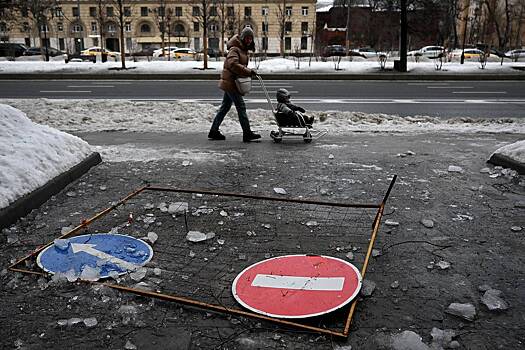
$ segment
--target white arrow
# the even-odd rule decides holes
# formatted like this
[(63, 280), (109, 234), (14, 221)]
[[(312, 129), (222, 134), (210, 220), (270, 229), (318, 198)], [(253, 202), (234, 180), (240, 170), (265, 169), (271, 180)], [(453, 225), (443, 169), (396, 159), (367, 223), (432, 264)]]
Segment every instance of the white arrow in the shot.
[(93, 248), (96, 244), (89, 244), (71, 243), (71, 247), (74, 254), (78, 252), (84, 252), (86, 253), (104, 260), (110, 263), (113, 263), (124, 269), (134, 271), (141, 267), (111, 255), (99, 250)]
[(324, 291), (342, 291), (344, 284), (345, 277), (312, 277), (290, 276), (273, 275), (261, 274), (257, 274), (251, 285), (257, 287), (301, 290)]

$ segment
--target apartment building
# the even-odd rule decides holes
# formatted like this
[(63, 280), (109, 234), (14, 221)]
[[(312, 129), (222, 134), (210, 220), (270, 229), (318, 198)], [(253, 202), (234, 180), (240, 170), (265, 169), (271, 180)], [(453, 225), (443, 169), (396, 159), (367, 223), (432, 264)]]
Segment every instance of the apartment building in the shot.
[[(210, 5), (203, 7), (203, 1), (145, 0), (123, 0), (123, 21), (125, 50), (130, 53), (160, 47), (163, 41), (166, 46), (188, 47), (198, 51), (202, 49), (204, 22), (208, 30), (208, 47), (220, 50), (229, 37), (248, 26), (255, 31), (257, 51), (275, 55), (284, 51), (288, 53), (300, 52), (310, 52), (314, 41), (316, 13), (315, 8), (316, 0), (243, 1), (231, 0), (212, 0), (206, 1)], [(69, 52), (78, 52), (86, 47), (102, 46), (110, 50), (119, 50), (120, 41), (119, 8), (116, 1), (108, 0), (60, 0), (42, 16), (26, 11), (17, 11), (10, 20), (0, 18), (0, 41), (24, 43), (29, 46), (40, 46), (42, 41), (47, 41), (50, 46)], [(36, 17), (46, 18), (37, 22)]]

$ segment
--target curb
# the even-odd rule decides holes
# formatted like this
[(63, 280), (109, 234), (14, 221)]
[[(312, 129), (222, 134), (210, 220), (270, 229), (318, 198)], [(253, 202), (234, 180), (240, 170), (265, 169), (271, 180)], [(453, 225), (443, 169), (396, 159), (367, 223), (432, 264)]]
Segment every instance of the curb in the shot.
[(103, 160), (98, 152), (94, 152), (85, 159), (67, 171), (59, 175), (52, 179), (44, 185), (30, 193), (18, 199), (7, 207), (0, 210), (0, 229), (6, 228), (29, 213), (34, 209), (39, 207), (51, 197), (59, 192), (69, 184), (83, 175), (92, 167), (98, 164)]
[[(423, 74), (411, 75), (411, 73), (385, 73), (351, 74), (317, 73), (298, 74), (282, 73), (284, 74), (271, 73), (265, 74), (260, 74), (267, 80), (378, 80), (393, 81), (397, 80), (404, 81), (422, 80), (439, 81), (492, 81), (496, 80), (505, 81), (521, 81), (525, 80), (525, 74), (444, 74)], [(8, 73), (4, 74), (0, 74), (0, 80), (50, 80), (54, 79), (65, 80), (218, 80), (220, 77), (220, 73), (181, 73), (177, 74), (161, 73), (150, 74), (146, 73), (142, 74), (132, 73), (111, 73), (105, 74), (63, 73), (15, 74)]]
[(506, 168), (510, 168), (517, 171), (520, 175), (524, 175), (525, 173), (525, 164), (518, 162), (513, 159), (503, 155), (494, 153), (487, 162), (492, 164), (502, 166)]

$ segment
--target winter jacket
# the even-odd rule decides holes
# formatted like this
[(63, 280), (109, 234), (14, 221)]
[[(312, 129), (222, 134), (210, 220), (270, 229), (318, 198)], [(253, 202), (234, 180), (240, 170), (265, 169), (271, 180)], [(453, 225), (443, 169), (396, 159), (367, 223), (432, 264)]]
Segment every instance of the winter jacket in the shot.
[(235, 84), (235, 79), (239, 77), (250, 77), (253, 71), (247, 67), (249, 61), (248, 50), (254, 50), (254, 44), (250, 45), (250, 47), (246, 47), (239, 37), (239, 35), (234, 35), (227, 43), (228, 54), (224, 62), (223, 69), (219, 83), (219, 88), (227, 92), (239, 92)]
[(289, 102), (285, 103), (278, 103), (277, 106), (277, 112), (285, 115), (291, 117), (295, 117), (295, 111), (298, 111), (302, 113), (305, 113), (305, 111), (302, 107), (298, 106), (295, 105)]

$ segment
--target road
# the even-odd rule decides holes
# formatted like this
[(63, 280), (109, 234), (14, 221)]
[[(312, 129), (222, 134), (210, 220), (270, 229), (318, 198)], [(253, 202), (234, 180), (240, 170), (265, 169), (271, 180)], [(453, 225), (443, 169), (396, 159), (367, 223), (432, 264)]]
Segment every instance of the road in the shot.
[[(338, 81), (331, 80), (313, 81), (306, 80), (296, 81), (265, 81), (272, 98), (279, 87), (287, 88), (292, 93), (294, 101), (309, 110), (336, 110), (396, 114), (403, 116), (424, 115), (439, 117), (485, 117), (500, 118), (525, 116), (525, 82), (517, 81)], [(83, 80), (51, 80), (23, 81), (5, 80), (0, 82), (0, 98), (113, 99), (156, 100), (177, 100), (194, 101), (219, 104), (222, 96), (215, 81), (197, 80), (147, 80), (127, 81), (107, 80), (103, 81)], [(249, 108), (270, 108), (259, 83), (255, 82), (252, 92), (245, 98)]]

